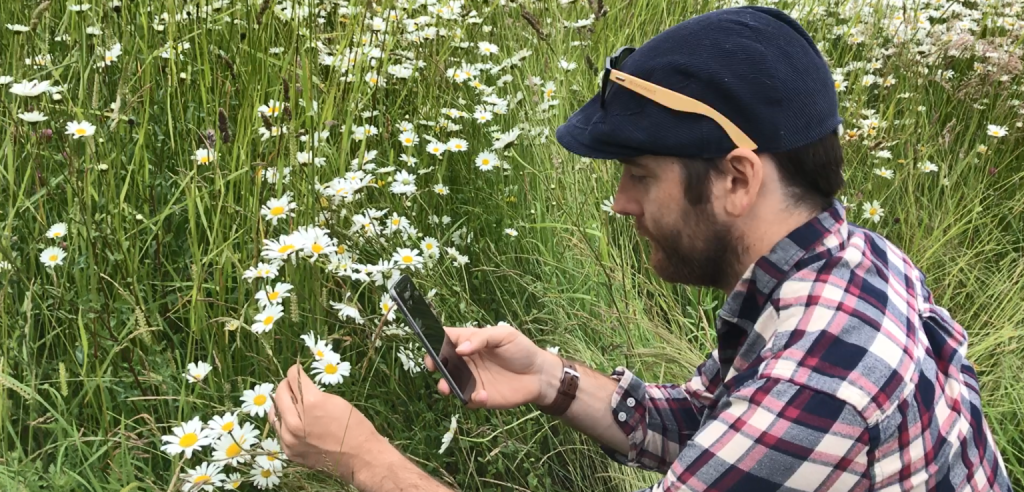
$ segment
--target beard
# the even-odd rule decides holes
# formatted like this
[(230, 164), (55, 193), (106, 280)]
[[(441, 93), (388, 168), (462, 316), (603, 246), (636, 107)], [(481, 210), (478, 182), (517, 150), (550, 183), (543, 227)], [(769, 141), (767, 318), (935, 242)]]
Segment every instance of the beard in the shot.
[(688, 212), (684, 225), (676, 225), (663, 232), (655, 233), (649, 230), (644, 234), (651, 241), (651, 264), (656, 273), (665, 281), (694, 286), (719, 288), (728, 292), (734, 285), (727, 285), (738, 280), (743, 245), (731, 228), (717, 220), (708, 205), (694, 207), (684, 206)]

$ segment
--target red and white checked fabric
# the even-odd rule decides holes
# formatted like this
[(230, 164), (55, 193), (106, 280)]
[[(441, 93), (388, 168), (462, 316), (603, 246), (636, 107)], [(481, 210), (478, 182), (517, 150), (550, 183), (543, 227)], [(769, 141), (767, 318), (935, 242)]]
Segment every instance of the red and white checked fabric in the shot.
[(609, 456), (623, 464), (665, 472), (666, 476), (647, 491), (909, 491), (1011, 491), (1008, 476), (981, 409), (977, 376), (966, 358), (967, 336), (946, 310), (934, 304), (923, 275), (903, 252), (878, 234), (847, 222), (843, 206), (838, 202), (791, 233), (747, 270), (721, 309), (717, 322), (718, 346), (686, 385), (647, 384), (621, 366), (611, 375), (620, 381), (611, 403), (613, 415), (630, 442), (628, 455), (603, 447)]

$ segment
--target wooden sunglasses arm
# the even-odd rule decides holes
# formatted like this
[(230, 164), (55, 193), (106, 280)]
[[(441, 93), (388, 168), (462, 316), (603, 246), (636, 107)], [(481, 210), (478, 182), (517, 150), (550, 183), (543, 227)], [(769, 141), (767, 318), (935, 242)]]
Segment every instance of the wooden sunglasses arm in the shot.
[(663, 106), (679, 111), (704, 115), (716, 121), (726, 132), (737, 147), (752, 150), (757, 148), (755, 143), (733, 123), (710, 106), (697, 100), (667, 89), (647, 81), (613, 69), (609, 77), (612, 81), (625, 87)]

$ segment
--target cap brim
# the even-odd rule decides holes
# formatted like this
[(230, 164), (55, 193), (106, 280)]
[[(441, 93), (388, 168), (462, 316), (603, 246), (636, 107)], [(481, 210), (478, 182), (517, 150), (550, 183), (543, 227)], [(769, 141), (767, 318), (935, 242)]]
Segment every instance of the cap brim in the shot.
[(635, 157), (643, 154), (641, 152), (592, 137), (588, 130), (598, 116), (601, 110), (598, 99), (594, 97), (568, 118), (568, 120), (556, 129), (556, 139), (560, 145), (573, 154), (594, 159), (613, 160)]

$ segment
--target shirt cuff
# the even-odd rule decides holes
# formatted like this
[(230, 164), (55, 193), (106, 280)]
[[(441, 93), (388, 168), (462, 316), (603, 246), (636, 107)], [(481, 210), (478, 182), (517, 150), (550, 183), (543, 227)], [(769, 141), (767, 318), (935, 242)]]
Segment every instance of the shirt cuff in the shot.
[(618, 367), (609, 375), (620, 382), (612, 396), (610, 407), (613, 419), (626, 436), (629, 443), (629, 454), (623, 454), (605, 445), (600, 446), (603, 452), (613, 460), (619, 463), (630, 466), (637, 466), (637, 456), (644, 442), (647, 429), (646, 420), (647, 399), (646, 384), (625, 367)]

